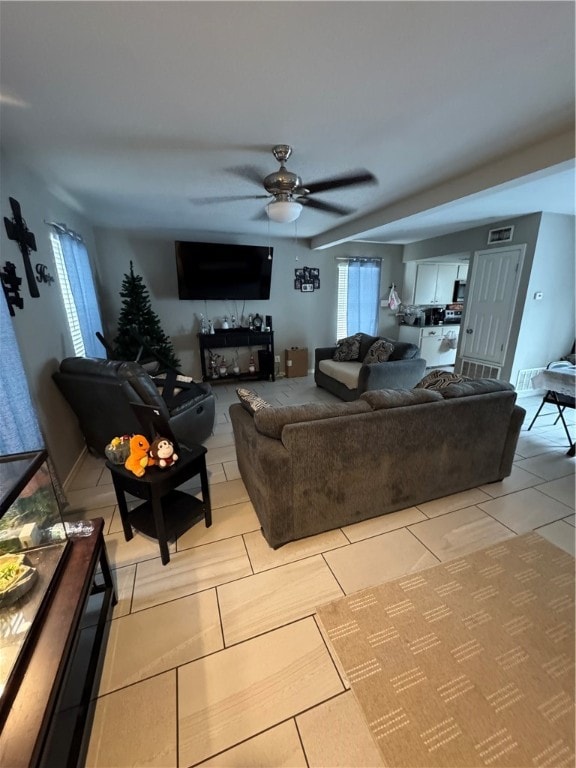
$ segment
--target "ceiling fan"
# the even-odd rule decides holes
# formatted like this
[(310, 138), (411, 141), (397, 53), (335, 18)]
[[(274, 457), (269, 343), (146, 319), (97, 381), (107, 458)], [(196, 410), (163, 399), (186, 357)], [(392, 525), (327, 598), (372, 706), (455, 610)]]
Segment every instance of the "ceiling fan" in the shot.
[(233, 173), (258, 185), (266, 190), (267, 194), (253, 195), (241, 195), (196, 199), (191, 202), (199, 205), (248, 199), (270, 199), (264, 211), (259, 213), (255, 218), (269, 218), (276, 222), (285, 223), (297, 220), (304, 205), (331, 214), (344, 216), (353, 213), (354, 209), (316, 199), (312, 195), (341, 188), (376, 183), (376, 178), (366, 170), (359, 170), (347, 175), (332, 177), (310, 183), (303, 184), (299, 175), (288, 170), (285, 165), (292, 152), (292, 146), (280, 143), (272, 148), (273, 155), (280, 164), (279, 170), (263, 177), (257, 168), (250, 166), (230, 169)]

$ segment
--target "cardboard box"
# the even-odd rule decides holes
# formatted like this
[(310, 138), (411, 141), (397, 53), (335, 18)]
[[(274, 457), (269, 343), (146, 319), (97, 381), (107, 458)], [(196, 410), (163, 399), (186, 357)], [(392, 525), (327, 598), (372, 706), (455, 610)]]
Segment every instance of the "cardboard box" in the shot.
[(285, 373), (286, 377), (300, 377), (308, 375), (308, 348), (293, 348), (285, 351)]

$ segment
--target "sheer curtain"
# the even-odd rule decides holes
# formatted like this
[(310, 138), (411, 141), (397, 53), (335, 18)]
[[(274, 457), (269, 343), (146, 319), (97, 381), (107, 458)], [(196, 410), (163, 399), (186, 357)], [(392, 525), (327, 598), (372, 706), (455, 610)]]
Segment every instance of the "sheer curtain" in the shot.
[(376, 337), (378, 330), (378, 308), (380, 292), (380, 259), (364, 260), (351, 260), (348, 265), (347, 308), (347, 336), (358, 332), (362, 332)]
[(59, 242), (72, 295), (77, 315), (86, 356), (91, 357), (102, 357), (102, 348), (101, 344), (95, 335), (97, 331), (102, 332), (102, 324), (89, 257), (85, 246), (81, 238), (65, 228), (58, 226), (54, 228)]
[(6, 301), (0, 294), (0, 348), (2, 352), (2, 364), (0, 368), (0, 455), (4, 455), (37, 450), (43, 447), (44, 443), (30, 395), (16, 337)]

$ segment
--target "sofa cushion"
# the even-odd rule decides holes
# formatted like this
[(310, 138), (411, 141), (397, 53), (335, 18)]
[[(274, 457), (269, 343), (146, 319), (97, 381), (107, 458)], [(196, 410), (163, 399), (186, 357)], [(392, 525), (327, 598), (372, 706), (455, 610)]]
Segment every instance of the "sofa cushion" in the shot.
[(514, 386), (510, 383), (494, 379), (472, 379), (459, 383), (453, 383), (440, 390), (441, 395), (446, 399), (471, 396), (494, 392), (507, 391), (515, 391)]
[(372, 345), (381, 339), (377, 336), (372, 336), (364, 333), (360, 333), (360, 343), (359, 360), (363, 361)]
[(394, 341), (389, 339), (385, 340), (390, 341), (394, 344), (394, 349), (390, 356), (390, 361), (399, 360), (403, 360), (420, 358), (420, 348), (415, 344), (407, 342)]
[(407, 406), (443, 400), (442, 395), (438, 392), (426, 389), (398, 390), (386, 389), (367, 391), (360, 396), (360, 400), (365, 400), (375, 410)]
[(421, 389), (419, 388), (437, 390), (441, 390), (453, 383), (456, 384), (471, 380), (468, 377), (442, 370), (432, 370), (414, 388)]
[(363, 364), (360, 362), (338, 362), (330, 359), (320, 360), (318, 367), (322, 373), (334, 379), (352, 390), (357, 388), (360, 370)]
[(384, 362), (388, 361), (394, 349), (394, 345), (390, 342), (384, 339), (379, 339), (372, 344), (363, 360), (364, 364), (368, 364)]
[(254, 425), (257, 431), (266, 436), (277, 439), (281, 439), (282, 431), (286, 425), (306, 422), (370, 412), (373, 410), (368, 403), (357, 400), (352, 402), (332, 403), (313, 403), (289, 406), (271, 407), (262, 409), (254, 414)]
[(333, 360), (341, 362), (344, 361), (354, 361), (359, 359), (360, 353), (361, 333), (358, 333), (351, 336), (338, 340), (336, 349), (333, 355)]
[(271, 408), (271, 404), (266, 401), (253, 391), (243, 388), (238, 388), (236, 391), (241, 404), (247, 411), (253, 415), (262, 409)]

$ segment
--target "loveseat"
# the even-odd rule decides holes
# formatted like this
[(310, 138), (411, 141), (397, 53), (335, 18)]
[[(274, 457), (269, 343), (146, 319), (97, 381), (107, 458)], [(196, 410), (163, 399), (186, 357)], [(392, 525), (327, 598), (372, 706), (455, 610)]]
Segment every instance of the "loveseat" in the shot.
[(161, 379), (151, 377), (139, 363), (80, 357), (72, 357), (62, 360), (58, 371), (53, 373), (53, 379), (75, 414), (89, 450), (96, 455), (104, 456), (104, 449), (113, 437), (133, 433), (145, 433), (142, 423), (132, 408), (132, 404), (153, 406), (158, 412), (159, 418), (167, 422), (176, 440), (185, 446), (203, 443), (212, 433), (215, 415), (214, 396), (209, 385), (167, 378)]
[[(315, 349), (314, 377), (316, 385), (325, 389), (345, 401), (357, 400), (363, 392), (380, 389), (411, 389), (423, 378), (426, 367), (426, 361), (420, 357), (420, 349), (415, 344), (390, 340), (383, 337), (374, 337), (360, 332), (334, 346)], [(375, 354), (376, 361), (368, 362), (371, 348), (381, 342), (388, 343), (392, 348), (386, 360), (382, 361), (377, 360), (382, 354)], [(349, 339), (357, 339), (358, 344), (348, 343)]]
[(495, 380), (483, 379), (450, 384), (438, 392), (426, 389), (367, 391), (357, 401), (341, 403), (317, 403), (279, 407), (263, 407), (252, 415), (243, 404), (235, 403), (229, 407), (239, 469), (266, 539), (273, 549), (295, 540), (503, 479), (511, 473), (514, 451), (526, 411), (517, 405), (513, 386)]

